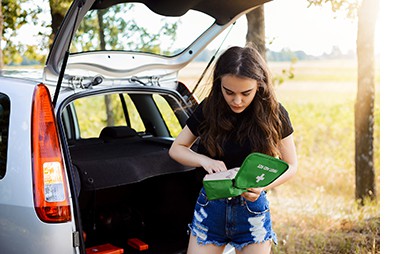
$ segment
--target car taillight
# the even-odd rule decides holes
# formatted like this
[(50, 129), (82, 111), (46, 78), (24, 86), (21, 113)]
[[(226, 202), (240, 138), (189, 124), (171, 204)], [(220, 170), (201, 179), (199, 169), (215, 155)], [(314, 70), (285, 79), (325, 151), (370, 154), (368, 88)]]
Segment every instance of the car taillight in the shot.
[(42, 221), (51, 223), (71, 221), (71, 213), (66, 181), (64, 166), (58, 137), (53, 108), (49, 91), (45, 85), (39, 84), (35, 89), (33, 100), (32, 119), (32, 158), (33, 180), (34, 200), (36, 213)]

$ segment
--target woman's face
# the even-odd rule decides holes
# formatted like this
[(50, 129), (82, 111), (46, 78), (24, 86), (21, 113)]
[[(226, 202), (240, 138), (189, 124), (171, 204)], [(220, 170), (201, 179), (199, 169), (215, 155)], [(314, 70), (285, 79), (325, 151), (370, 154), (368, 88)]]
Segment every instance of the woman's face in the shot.
[(257, 91), (257, 81), (253, 79), (240, 77), (233, 75), (224, 75), (221, 80), (221, 88), (223, 96), (225, 100), (231, 109), (235, 113), (240, 113), (244, 111), (250, 104), (254, 98)]

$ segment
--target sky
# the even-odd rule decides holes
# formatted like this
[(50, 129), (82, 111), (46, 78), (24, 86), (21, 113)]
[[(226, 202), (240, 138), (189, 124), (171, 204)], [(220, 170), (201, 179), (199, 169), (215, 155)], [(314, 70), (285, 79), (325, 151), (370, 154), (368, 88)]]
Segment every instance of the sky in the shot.
[(331, 52), (333, 46), (338, 46), (341, 50), (343, 54), (350, 50), (355, 50), (357, 29), (357, 24), (355, 20), (347, 19), (344, 13), (337, 14), (332, 12), (329, 4), (322, 6), (311, 6), (307, 9), (308, 3), (306, 0), (278, 0), (268, 3), (264, 6), (265, 10), (265, 15), (266, 31), (267, 37), (275, 38), (271, 48), (277, 47), (277, 49), (285, 47), (289, 48), (294, 51), (297, 50), (302, 50), (309, 54), (318, 55)]
[[(339, 47), (342, 53), (346, 53), (350, 51), (356, 52), (357, 20), (348, 19), (345, 12), (333, 13), (328, 3), (322, 6), (311, 6), (307, 8), (308, 4), (307, 0), (275, 0), (264, 5), (267, 40), (273, 40), (272, 44), (268, 46), (270, 50), (279, 51), (285, 47), (293, 51), (302, 50), (308, 54), (317, 56), (326, 53), (330, 53), (333, 47)], [(246, 18), (242, 17), (237, 23), (239, 32), (236, 32), (232, 39), (232, 44), (244, 41), (244, 35), (247, 30)], [(377, 34), (379, 34), (379, 29), (377, 24)], [(377, 47), (379, 43), (377, 40)]]

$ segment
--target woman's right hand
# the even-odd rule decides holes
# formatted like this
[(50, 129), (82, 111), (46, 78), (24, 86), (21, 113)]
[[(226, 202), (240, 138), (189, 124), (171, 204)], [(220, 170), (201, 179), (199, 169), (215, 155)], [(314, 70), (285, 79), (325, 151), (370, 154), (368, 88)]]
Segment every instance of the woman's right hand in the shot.
[(212, 159), (206, 156), (202, 155), (202, 157), (200, 161), (201, 166), (210, 174), (219, 172), (226, 171), (227, 169), (225, 164), (223, 161)]

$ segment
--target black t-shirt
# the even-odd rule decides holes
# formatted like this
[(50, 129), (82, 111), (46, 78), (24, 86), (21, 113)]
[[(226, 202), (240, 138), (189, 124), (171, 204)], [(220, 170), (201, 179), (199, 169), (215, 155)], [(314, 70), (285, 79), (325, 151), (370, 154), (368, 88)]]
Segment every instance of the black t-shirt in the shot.
[[(222, 157), (213, 157), (216, 159), (223, 161), (228, 169), (236, 167), (240, 167), (245, 158), (252, 152), (251, 144), (247, 138), (245, 144), (240, 144), (236, 139), (232, 138), (228, 138), (228, 139), (223, 146), (223, 150), (224, 154)], [(205, 121), (203, 109), (204, 100), (196, 109), (189, 119), (187, 120), (186, 124), (191, 131), (195, 136), (199, 136), (198, 130), (201, 123)], [(281, 129), (282, 138), (286, 137), (293, 133), (293, 128), (290, 120), (289, 115), (285, 108), (280, 104), (279, 104), (281, 123), (282, 121), (282, 131)], [(200, 141), (197, 148), (197, 152), (211, 157), (205, 147), (204, 147)], [(238, 120), (239, 121), (246, 118), (250, 113), (247, 109), (242, 112), (238, 114), (234, 113)]]

